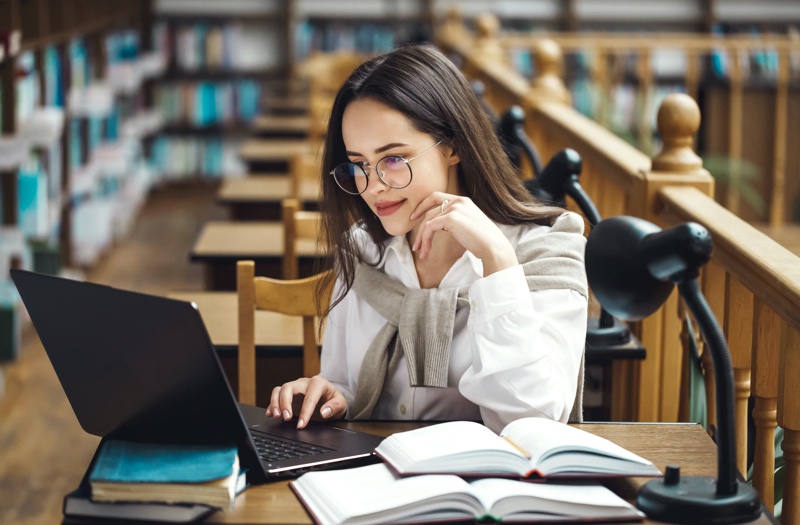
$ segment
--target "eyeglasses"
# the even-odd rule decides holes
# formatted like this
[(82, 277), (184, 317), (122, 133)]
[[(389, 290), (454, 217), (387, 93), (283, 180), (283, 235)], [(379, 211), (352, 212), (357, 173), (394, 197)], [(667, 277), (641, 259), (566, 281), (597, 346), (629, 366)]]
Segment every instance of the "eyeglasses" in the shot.
[(411, 183), (413, 175), (410, 162), (414, 160), (442, 143), (441, 140), (410, 159), (395, 155), (383, 157), (373, 167), (364, 162), (360, 163), (347, 162), (338, 165), (329, 172), (339, 187), (348, 194), (359, 195), (365, 191), (369, 182), (369, 169), (373, 169), (383, 183), (391, 188), (400, 189), (407, 187)]

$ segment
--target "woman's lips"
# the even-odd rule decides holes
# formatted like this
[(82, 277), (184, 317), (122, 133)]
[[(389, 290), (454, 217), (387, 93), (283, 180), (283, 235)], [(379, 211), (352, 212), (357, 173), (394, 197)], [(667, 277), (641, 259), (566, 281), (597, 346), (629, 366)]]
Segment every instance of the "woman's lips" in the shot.
[(406, 200), (399, 200), (401, 201), (385, 202), (379, 202), (375, 204), (377, 215), (381, 217), (389, 216), (399, 209)]

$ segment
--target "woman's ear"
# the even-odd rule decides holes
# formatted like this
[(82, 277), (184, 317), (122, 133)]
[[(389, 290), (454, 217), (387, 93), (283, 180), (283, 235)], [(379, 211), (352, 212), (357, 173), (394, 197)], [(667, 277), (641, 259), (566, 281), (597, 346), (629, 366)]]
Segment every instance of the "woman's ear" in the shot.
[(460, 157), (454, 148), (450, 147), (449, 150), (449, 156), (447, 160), (448, 164), (448, 166), (454, 166), (460, 163)]

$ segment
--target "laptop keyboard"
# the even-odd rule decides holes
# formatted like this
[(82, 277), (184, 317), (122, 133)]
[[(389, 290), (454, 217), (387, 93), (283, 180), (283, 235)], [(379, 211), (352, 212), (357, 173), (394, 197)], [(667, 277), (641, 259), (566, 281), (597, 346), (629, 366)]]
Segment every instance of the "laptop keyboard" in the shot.
[(303, 442), (280, 438), (273, 435), (261, 432), (251, 429), (251, 434), (255, 444), (258, 455), (264, 461), (276, 461), (304, 457), (332, 451), (333, 449), (328, 448)]

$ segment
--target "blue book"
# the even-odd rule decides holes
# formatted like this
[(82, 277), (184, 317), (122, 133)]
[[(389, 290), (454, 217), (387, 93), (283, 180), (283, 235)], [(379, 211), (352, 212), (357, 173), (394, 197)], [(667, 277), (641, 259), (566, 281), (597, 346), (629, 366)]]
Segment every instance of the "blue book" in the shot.
[(158, 502), (174, 504), (194, 503), (219, 508), (231, 508), (237, 493), (244, 489), (245, 475), (240, 469), (236, 446), (158, 444), (142, 443), (118, 440), (108, 440), (103, 445), (89, 476), (92, 501), (127, 502)]

